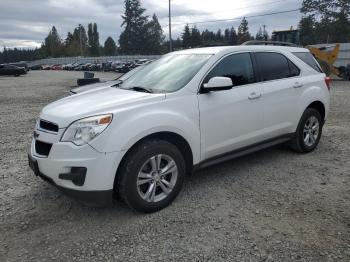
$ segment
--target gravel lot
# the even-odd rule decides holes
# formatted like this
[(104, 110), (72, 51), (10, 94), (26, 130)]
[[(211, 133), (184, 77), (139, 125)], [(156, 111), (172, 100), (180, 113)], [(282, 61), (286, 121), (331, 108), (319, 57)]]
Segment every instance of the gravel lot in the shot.
[[(203, 170), (188, 178), (182, 192), (172, 205), (157, 213), (147, 215), (135, 213), (118, 201), (109, 208), (89, 208), (71, 200), (33, 174), (27, 165), (27, 147), (31, 138), (35, 120), (41, 108), (48, 103), (67, 95), (68, 90), (76, 84), (76, 78), (82, 76), (81, 72), (34, 71), (23, 77), (0, 77), (0, 199), (0, 261), (45, 261), (49, 260), (64, 261), (192, 261), (350, 261), (350, 82), (339, 82), (333, 83), (331, 110), (319, 147), (316, 151), (306, 155), (295, 154), (285, 146), (279, 146)], [(114, 74), (96, 74), (103, 79), (114, 79)]]

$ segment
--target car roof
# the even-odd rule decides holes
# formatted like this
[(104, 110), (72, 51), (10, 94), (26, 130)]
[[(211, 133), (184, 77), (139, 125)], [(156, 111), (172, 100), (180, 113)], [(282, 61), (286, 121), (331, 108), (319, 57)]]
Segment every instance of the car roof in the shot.
[(220, 53), (227, 53), (243, 51), (277, 51), (284, 52), (282, 51), (289, 52), (309, 52), (309, 50), (305, 48), (298, 47), (282, 46), (257, 45), (256, 45), (242, 45), (238, 46), (226, 46), (208, 47), (189, 49), (174, 52), (174, 53), (179, 54), (210, 54), (214, 55)]

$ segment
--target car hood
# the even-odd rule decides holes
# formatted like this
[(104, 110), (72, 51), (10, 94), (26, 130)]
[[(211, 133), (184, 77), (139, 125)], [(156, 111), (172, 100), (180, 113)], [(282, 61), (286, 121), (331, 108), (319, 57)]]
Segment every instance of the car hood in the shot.
[(74, 121), (86, 117), (107, 113), (115, 113), (124, 109), (127, 107), (137, 106), (143, 103), (155, 103), (165, 99), (165, 94), (153, 94), (129, 90), (125, 90), (117, 88), (108, 88), (104, 89), (101, 89), (89, 92), (82, 93), (64, 98), (54, 102), (44, 107), (39, 118), (58, 124), (59, 128), (64, 128)]

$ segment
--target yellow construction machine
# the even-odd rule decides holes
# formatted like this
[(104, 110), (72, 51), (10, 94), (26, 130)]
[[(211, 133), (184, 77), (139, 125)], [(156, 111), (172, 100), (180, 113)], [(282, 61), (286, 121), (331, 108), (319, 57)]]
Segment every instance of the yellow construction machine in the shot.
[[(332, 74), (344, 79), (348, 79), (349, 81), (350, 73), (350, 64), (346, 67), (342, 66), (337, 68), (334, 64), (336, 61), (338, 57), (340, 50), (340, 44), (336, 44), (334, 45), (322, 47), (307, 46), (307, 47), (313, 55), (318, 61), (323, 70), (326, 74), (328, 77)], [(331, 51), (327, 51), (327, 49), (331, 48), (334, 47)]]

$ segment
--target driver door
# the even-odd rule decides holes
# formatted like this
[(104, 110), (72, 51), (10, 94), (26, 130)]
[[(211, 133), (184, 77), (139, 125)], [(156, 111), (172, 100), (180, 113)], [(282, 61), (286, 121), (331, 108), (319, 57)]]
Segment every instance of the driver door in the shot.
[(232, 78), (233, 88), (229, 90), (204, 93), (198, 95), (200, 115), (201, 145), (201, 157), (202, 161), (261, 141), (263, 140), (263, 111), (262, 92), (259, 83), (256, 83), (251, 54), (249, 52), (228, 55), (218, 62), (205, 78), (202, 84), (206, 83), (213, 77), (219, 76)]

